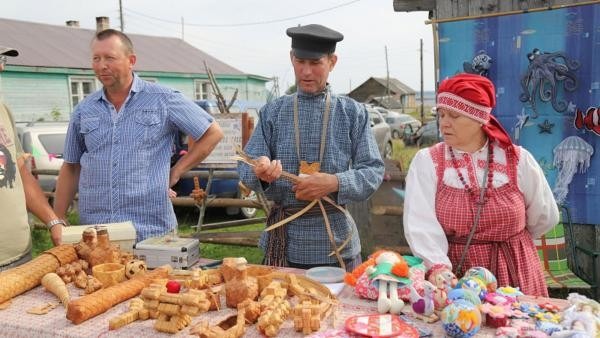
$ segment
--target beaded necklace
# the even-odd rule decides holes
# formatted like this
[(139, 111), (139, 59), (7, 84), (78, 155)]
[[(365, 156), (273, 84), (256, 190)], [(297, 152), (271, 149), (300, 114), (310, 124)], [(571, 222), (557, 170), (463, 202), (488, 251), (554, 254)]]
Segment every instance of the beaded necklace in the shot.
[[(457, 160), (452, 147), (449, 145), (449, 151), (451, 158), (453, 167), (456, 171), (459, 179), (462, 184), (474, 200), (476, 204), (483, 204), (486, 202), (488, 193), (492, 187), (493, 171), (491, 168), (494, 158), (492, 142), (488, 142), (488, 147), (487, 166), (486, 170), (487, 174), (487, 186), (485, 194), (486, 196), (478, 197), (476, 192), (466, 181), (459, 169), (458, 161)], [(484, 188), (483, 186), (480, 188)]]

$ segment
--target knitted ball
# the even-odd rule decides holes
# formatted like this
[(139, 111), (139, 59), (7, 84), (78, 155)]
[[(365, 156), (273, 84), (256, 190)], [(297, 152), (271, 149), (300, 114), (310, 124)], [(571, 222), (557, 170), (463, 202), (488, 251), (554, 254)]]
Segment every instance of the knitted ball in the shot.
[(463, 338), (469, 338), (474, 336), (480, 330), (482, 319), (481, 314), (475, 305), (463, 300), (456, 300), (444, 308), (441, 313), (441, 319), (443, 327), (448, 337)]
[(497, 279), (492, 272), (487, 269), (483, 267), (471, 267), (465, 274), (462, 278), (471, 277), (475, 277), (479, 279), (485, 283), (488, 292), (494, 292), (497, 288)]

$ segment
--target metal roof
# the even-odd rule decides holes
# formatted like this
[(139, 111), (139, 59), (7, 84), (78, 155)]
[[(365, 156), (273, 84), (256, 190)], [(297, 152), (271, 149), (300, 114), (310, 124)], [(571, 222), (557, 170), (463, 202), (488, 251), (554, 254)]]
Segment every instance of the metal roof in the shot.
[[(85, 69), (91, 69), (91, 55), (90, 44), (96, 30), (74, 27), (60, 26), (0, 18), (0, 45), (9, 46), (19, 51), (19, 56), (15, 58), (9, 58), (8, 63), (12, 65), (39, 67), (51, 67)], [(249, 75), (217, 59), (177, 38), (151, 36), (127, 33), (133, 43), (138, 60), (133, 70), (164, 72), (205, 74), (204, 60), (215, 75)]]
[[(414, 90), (397, 79), (395, 78), (389, 78), (390, 87), (390, 91), (394, 92), (393, 93), (402, 95), (409, 94), (415, 94)], [(387, 80), (388, 79), (384, 78), (370, 77), (373, 79), (378, 82), (385, 87), (387, 87)]]

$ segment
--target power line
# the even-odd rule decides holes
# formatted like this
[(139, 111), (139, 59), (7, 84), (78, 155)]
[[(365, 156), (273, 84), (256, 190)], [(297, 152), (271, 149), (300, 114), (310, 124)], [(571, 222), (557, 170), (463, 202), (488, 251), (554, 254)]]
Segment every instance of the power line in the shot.
[[(219, 24), (210, 24), (190, 23), (185, 24), (189, 26), (204, 27), (234, 27), (247, 26), (269, 24), (293, 20), (314, 15), (333, 10), (339, 8), (347, 6), (363, 0), (353, 0), (345, 3), (341, 4), (331, 7), (295, 16), (277, 19), (268, 20), (264, 21), (248, 22), (241, 23)], [(151, 16), (132, 10), (128, 8), (125, 8), (126, 11), (131, 13), (146, 17), (151, 19), (168, 23), (180, 25), (182, 23), (179, 21), (173, 21)]]

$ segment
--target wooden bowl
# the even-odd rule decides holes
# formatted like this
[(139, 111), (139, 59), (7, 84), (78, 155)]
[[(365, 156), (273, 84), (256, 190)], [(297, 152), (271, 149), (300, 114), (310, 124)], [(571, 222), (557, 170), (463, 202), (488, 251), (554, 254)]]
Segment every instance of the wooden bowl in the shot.
[(125, 267), (123, 264), (115, 263), (105, 263), (97, 265), (92, 268), (92, 272), (93, 276), (99, 280), (103, 284), (103, 289), (121, 282), (125, 279)]

